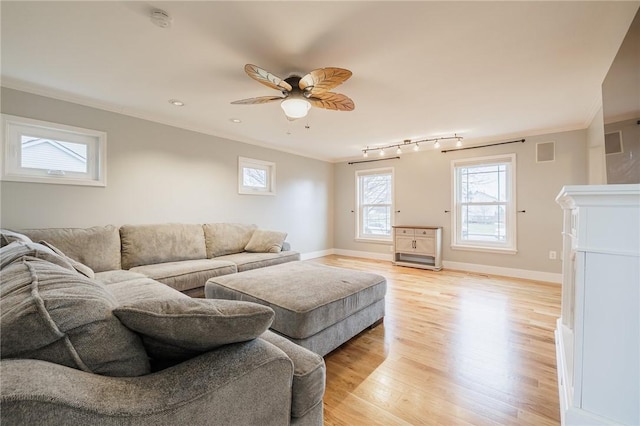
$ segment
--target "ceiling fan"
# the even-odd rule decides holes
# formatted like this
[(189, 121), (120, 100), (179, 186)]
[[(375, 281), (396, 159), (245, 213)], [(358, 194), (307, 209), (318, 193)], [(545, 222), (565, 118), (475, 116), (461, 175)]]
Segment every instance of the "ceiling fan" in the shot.
[(306, 116), (311, 106), (332, 110), (350, 111), (355, 108), (353, 100), (342, 94), (329, 91), (351, 77), (352, 72), (346, 69), (332, 67), (315, 69), (303, 77), (293, 76), (283, 79), (255, 65), (247, 64), (244, 68), (245, 72), (253, 79), (271, 88), (281, 91), (282, 96), (265, 96), (233, 101), (232, 104), (260, 104), (275, 101), (281, 101), (281, 106), (289, 120), (294, 120)]

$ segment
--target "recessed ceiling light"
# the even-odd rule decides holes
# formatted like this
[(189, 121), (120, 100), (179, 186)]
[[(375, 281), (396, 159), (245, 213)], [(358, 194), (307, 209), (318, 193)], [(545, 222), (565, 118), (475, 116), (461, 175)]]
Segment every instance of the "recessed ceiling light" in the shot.
[(181, 107), (185, 105), (184, 102), (181, 101), (176, 99), (170, 99), (168, 102), (173, 105)]
[(242, 121), (240, 119), (236, 118), (231, 118), (230, 121), (234, 123), (241, 123)]

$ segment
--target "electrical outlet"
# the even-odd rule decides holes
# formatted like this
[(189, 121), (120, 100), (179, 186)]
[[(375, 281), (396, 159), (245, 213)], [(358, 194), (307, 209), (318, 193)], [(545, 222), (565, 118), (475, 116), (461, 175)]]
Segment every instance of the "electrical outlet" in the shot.
[(557, 258), (557, 252), (555, 251), (549, 251), (549, 259), (552, 260), (556, 260)]

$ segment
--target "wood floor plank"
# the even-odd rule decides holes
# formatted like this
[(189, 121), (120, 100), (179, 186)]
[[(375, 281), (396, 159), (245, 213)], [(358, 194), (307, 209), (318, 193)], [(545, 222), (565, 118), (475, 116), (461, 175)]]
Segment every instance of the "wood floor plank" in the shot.
[(558, 425), (560, 421), (556, 369), (554, 335), (555, 322), (560, 313), (561, 288), (557, 284), (445, 270), (439, 272), (395, 266), (388, 262), (333, 255), (308, 261), (334, 266), (377, 273), (387, 278), (386, 314), (383, 324), (366, 330), (325, 357), (327, 368), (327, 384), (324, 402), (325, 425)]

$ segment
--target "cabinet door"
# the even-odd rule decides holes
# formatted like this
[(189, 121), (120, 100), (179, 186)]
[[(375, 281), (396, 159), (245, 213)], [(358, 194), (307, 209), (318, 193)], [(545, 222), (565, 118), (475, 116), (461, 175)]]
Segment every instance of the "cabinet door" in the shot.
[(415, 236), (415, 242), (414, 246), (416, 247), (415, 253), (418, 254), (430, 256), (435, 256), (436, 252), (435, 247), (435, 239), (428, 237), (419, 237)]
[(396, 235), (395, 251), (399, 253), (414, 253), (415, 251), (413, 241), (414, 243), (413, 237), (408, 237), (400, 236)]

